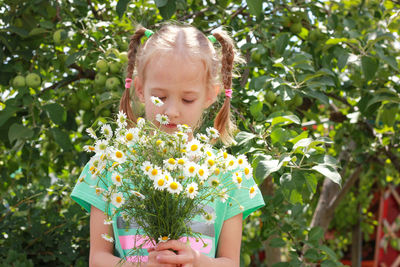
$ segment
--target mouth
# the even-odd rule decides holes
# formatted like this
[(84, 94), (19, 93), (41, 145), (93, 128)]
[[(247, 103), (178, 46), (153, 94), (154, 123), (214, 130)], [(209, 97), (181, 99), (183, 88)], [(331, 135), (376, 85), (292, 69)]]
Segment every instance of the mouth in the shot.
[(177, 127), (177, 125), (172, 123), (168, 123), (170, 124), (165, 125), (165, 127), (172, 129)]

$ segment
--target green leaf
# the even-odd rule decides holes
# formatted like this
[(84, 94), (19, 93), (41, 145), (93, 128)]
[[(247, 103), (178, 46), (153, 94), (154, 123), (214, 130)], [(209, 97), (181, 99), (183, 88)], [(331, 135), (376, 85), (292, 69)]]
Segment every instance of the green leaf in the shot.
[(285, 246), (286, 244), (284, 240), (280, 238), (274, 238), (270, 241), (269, 245), (270, 247), (274, 247), (276, 248)]
[(280, 55), (282, 55), (284, 52), (287, 45), (289, 41), (289, 34), (287, 33), (282, 33), (276, 40), (276, 52)]
[(283, 128), (277, 127), (279, 128), (275, 128), (271, 133), (270, 137), (273, 144), (278, 143), (284, 144), (287, 140), (291, 138), (291, 137), (287, 130)]
[(21, 109), (15, 106), (10, 105), (6, 105), (5, 109), (1, 110), (0, 113), (0, 127), (11, 117), (18, 111)]
[(393, 93), (385, 92), (387, 93), (382, 93), (373, 95), (371, 99), (369, 100), (367, 105), (366, 108), (367, 108), (376, 103), (384, 101), (387, 101), (395, 103), (400, 103), (400, 97)]
[[(321, 101), (323, 104), (330, 105), (329, 102), (329, 97), (323, 93), (312, 89), (310, 88), (305, 88), (303, 91), (304, 94), (308, 96), (312, 97)], [(321, 83), (321, 85), (325, 85), (323, 84)]]
[(175, 0), (168, 0), (168, 3), (161, 7), (158, 7), (160, 13), (164, 20), (166, 20), (170, 19), (175, 12), (176, 10), (176, 4)]
[(64, 151), (68, 151), (72, 149), (72, 144), (69, 137), (67, 133), (58, 128), (52, 128), (51, 131), (53, 135), (55, 140)]
[(257, 101), (253, 103), (250, 106), (250, 112), (252, 116), (256, 119), (261, 115), (261, 113), (263, 106), (263, 102), (259, 101)]
[(11, 144), (14, 140), (21, 139), (29, 139), (33, 137), (34, 131), (31, 129), (30, 129), (27, 127), (20, 124), (15, 123), (10, 126), (8, 133), (8, 137)]
[(308, 240), (311, 241), (317, 241), (321, 240), (324, 234), (324, 232), (322, 228), (318, 226), (316, 226), (311, 229), (308, 234)]
[(340, 175), (335, 168), (329, 165), (325, 165), (322, 164), (314, 166), (313, 165), (312, 169), (317, 171), (326, 177), (330, 179), (334, 182), (340, 185), (341, 180), (341, 176)]
[(127, 6), (130, 1), (131, 0), (119, 0), (116, 7), (116, 11), (119, 18), (123, 18), (122, 17), (124, 14), (126, 10)]
[(165, 6), (168, 2), (168, 0), (155, 0), (156, 6), (159, 8)]
[(300, 140), (308, 137), (308, 131), (302, 131), (299, 135), (289, 140), (287, 140), (293, 144), (297, 143)]
[(322, 245), (321, 247), (320, 245), (320, 248), (323, 252), (331, 258), (329, 259), (337, 260), (337, 256), (335, 252), (327, 246), (326, 245)]
[(41, 28), (36, 28), (32, 29), (29, 33), (29, 36), (32, 36), (44, 33), (47, 33), (48, 31), (48, 30)]
[(334, 262), (335, 261), (329, 260), (325, 260), (321, 263), (321, 267), (335, 267), (339, 265)]
[(68, 66), (74, 63), (76, 63), (76, 62), (81, 56), (85, 55), (85, 51), (83, 50), (78, 52), (77, 52), (70, 55), (68, 57), (66, 60), (65, 65)]
[(314, 262), (320, 260), (322, 255), (318, 253), (318, 252), (315, 248), (312, 248), (308, 249), (304, 255), (305, 258), (309, 260), (314, 261)]
[(249, 9), (250, 14), (255, 15), (257, 17), (261, 15), (263, 10), (262, 5), (263, 0), (248, 0), (246, 1)]
[(328, 40), (327, 40), (325, 44), (328, 45), (335, 45), (341, 42), (345, 42), (349, 40), (346, 38), (333, 38)]
[(235, 137), (236, 141), (238, 142), (237, 146), (241, 146), (249, 142), (257, 136), (253, 134), (248, 132), (240, 131)]
[(369, 56), (363, 56), (361, 59), (361, 63), (363, 71), (365, 77), (368, 81), (372, 79), (375, 75), (378, 68), (378, 61), (375, 59)]
[(65, 109), (60, 105), (56, 103), (52, 103), (44, 106), (43, 107), (43, 108), (47, 113), (49, 117), (55, 124), (59, 125), (66, 121), (67, 114), (66, 113)]
[(271, 160), (260, 160), (257, 165), (255, 169), (255, 175), (257, 178), (257, 180), (261, 182), (273, 172), (275, 172), (279, 170), (281, 166), (280, 164), (279, 166), (279, 160), (275, 160), (269, 159)]

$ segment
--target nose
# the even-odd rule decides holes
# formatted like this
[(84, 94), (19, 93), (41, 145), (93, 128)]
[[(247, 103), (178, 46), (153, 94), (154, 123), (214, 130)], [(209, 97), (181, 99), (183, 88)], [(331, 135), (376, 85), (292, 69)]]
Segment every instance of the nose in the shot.
[(179, 115), (179, 107), (177, 103), (173, 100), (172, 99), (168, 99), (167, 103), (164, 103), (165, 107), (164, 114), (166, 115), (171, 119), (177, 118)]

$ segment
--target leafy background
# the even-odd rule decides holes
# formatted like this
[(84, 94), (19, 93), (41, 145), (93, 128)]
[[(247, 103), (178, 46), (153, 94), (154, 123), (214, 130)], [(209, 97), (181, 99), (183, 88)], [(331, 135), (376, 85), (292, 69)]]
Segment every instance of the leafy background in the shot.
[[(1, 19), (0, 30), (0, 149), (1, 197), (0, 234), (0, 260), (4, 266), (63, 265), (87, 266), (89, 250), (89, 216), (68, 197), (89, 155), (81, 149), (90, 141), (84, 130), (98, 118), (111, 116), (116, 113), (121, 95), (128, 42), (135, 22), (155, 31), (163, 21), (172, 20), (191, 24), (207, 34), (223, 26), (231, 33), (247, 62), (239, 68), (242, 77), (234, 80), (233, 112), (240, 130), (236, 135), (237, 145), (230, 148), (233, 153), (246, 153), (252, 163), (256, 180), (262, 190), (267, 205), (245, 222), (241, 257), (242, 266), (295, 266), (318, 263), (324, 266), (337, 266), (349, 253), (350, 247), (357, 235), (354, 229), (362, 231), (365, 243), (373, 237), (377, 224), (376, 215), (370, 210), (375, 198), (389, 185), (398, 185), (400, 168), (399, 131), (400, 110), (399, 65), (400, 2), (396, 1), (355, 0), (331, 1), (269, 1), (195, 0), (121, 1), (71, 0), (47, 1), (0, 0)], [(14, 79), (19, 75), (24, 77), (33, 72), (41, 77), (41, 85), (22, 86)], [(117, 71), (108, 71), (101, 76), (95, 63), (100, 59), (120, 64)], [(105, 80), (113, 77), (115, 81), (104, 84)]]

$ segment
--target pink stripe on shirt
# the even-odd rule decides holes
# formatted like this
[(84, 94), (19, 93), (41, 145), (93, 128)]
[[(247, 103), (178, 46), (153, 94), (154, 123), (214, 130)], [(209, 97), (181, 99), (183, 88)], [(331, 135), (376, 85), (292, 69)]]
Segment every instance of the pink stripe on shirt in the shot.
[[(121, 246), (121, 248), (125, 250), (134, 248), (135, 247), (143, 246), (140, 248), (147, 249), (153, 247), (152, 243), (148, 241), (140, 235), (128, 235), (124, 236), (120, 236), (119, 239)], [(189, 241), (191, 245), (191, 248), (196, 250), (204, 254), (208, 254), (211, 251), (213, 240), (208, 238), (203, 238), (202, 242), (199, 238), (197, 242), (195, 237), (189, 237)], [(138, 262), (138, 255), (133, 257), (128, 257), (128, 261)], [(188, 238), (183, 237), (178, 240), (185, 243)], [(140, 256), (143, 262), (147, 261), (147, 256)], [(203, 243), (203, 241), (207, 246), (204, 247)]]

